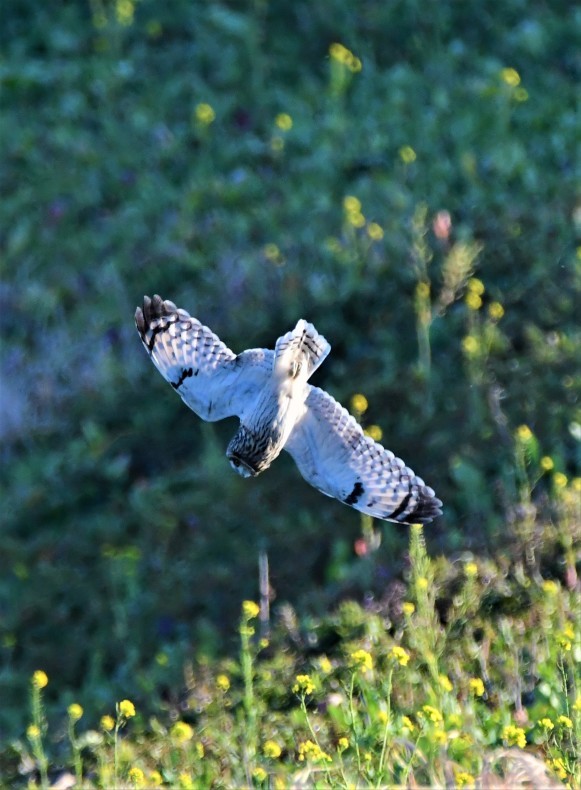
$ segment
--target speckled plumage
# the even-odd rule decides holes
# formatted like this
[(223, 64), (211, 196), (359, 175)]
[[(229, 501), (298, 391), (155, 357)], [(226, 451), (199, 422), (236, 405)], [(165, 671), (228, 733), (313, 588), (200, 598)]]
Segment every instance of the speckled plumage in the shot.
[(301, 319), (293, 330), (278, 339), (274, 350), (250, 349), (236, 355), (209, 329), (182, 309), (156, 295), (151, 299), (145, 296), (143, 307), (136, 310), (135, 320), (142, 341), (157, 368), (190, 408), (204, 420), (213, 421), (232, 416), (240, 417), (240, 426), (228, 446), (226, 454), (233, 468), (244, 477), (253, 477), (267, 469), (284, 448), (291, 454), (305, 480), (325, 494), (372, 516), (401, 523), (426, 523), (441, 514), (441, 502), (430, 487), (391, 452), (364, 434), (362, 428), (348, 412), (326, 392), (307, 383), (308, 379), (330, 352), (330, 345), (314, 326)]

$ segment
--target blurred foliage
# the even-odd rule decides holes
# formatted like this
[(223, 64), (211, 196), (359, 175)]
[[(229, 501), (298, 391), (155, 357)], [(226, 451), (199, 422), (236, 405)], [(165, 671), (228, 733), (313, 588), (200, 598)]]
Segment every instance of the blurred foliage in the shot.
[[(367, 396), (366, 424), (380, 426), (385, 443), (429, 482), (445, 502), (445, 515), (426, 532), (431, 552), (505, 552), (526, 542), (529, 567), (563, 574), (575, 560), (574, 545), (561, 565), (542, 545), (542, 527), (553, 522), (549, 495), (555, 475), (574, 476), (579, 465), (579, 259), (575, 238), (576, 93), (578, 12), (567, 2), (424, 3), (414, 0), (275, 4), (142, 0), (42, 3), (20, 0), (3, 10), (1, 71), (2, 111), (0, 324), (2, 331), (0, 621), (0, 733), (23, 727), (27, 678), (40, 666), (53, 678), (45, 702), (76, 692), (100, 709), (126, 694), (149, 706), (176, 691), (186, 657), (227, 653), (240, 599), (256, 594), (258, 550), (267, 549), (276, 601), (291, 601), (302, 613), (321, 614), (346, 595), (382, 599), (397, 582), (408, 539), (405, 529), (381, 525), (382, 547), (369, 556), (356, 513), (308, 488), (286, 456), (255, 482), (231, 474), (223, 453), (235, 423), (205, 425), (186, 410), (149, 363), (133, 327), (133, 312), (143, 293), (160, 292), (209, 325), (235, 350), (272, 343), (303, 315), (331, 341), (334, 350), (316, 379), (346, 404), (355, 392)], [(522, 452), (517, 426), (529, 427), (535, 443)], [(169, 663), (161, 676), (156, 658), (162, 652)]]

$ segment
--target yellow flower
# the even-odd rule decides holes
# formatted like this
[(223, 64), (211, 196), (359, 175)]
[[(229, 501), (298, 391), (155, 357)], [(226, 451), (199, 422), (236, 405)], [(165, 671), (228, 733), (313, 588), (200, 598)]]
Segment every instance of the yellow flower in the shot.
[(293, 124), (292, 118), (289, 114), (285, 113), (279, 113), (275, 119), (275, 123), (277, 127), (283, 131), (288, 131), (292, 128)]
[(349, 742), (347, 738), (345, 737), (341, 737), (338, 742), (337, 745), (337, 750), (341, 753), (345, 751), (349, 746)]
[(500, 75), (502, 80), (507, 84), (512, 87), (516, 87), (520, 84), (521, 80), (519, 73), (513, 68), (502, 68)]
[(478, 572), (478, 567), (476, 563), (470, 561), (465, 564), (464, 571), (468, 578), (473, 578), (477, 576)]
[(360, 200), (356, 197), (351, 195), (347, 195), (343, 200), (343, 207), (346, 213), (361, 213), (362, 204)]
[(156, 787), (161, 786), (163, 782), (163, 778), (159, 771), (154, 770), (149, 773), (149, 785), (152, 787)]
[(407, 601), (402, 604), (402, 612), (403, 612), (405, 616), (411, 616), (415, 611), (415, 605), (411, 602)]
[(196, 755), (199, 760), (203, 759), (205, 752), (204, 746), (202, 742), (198, 741), (197, 743), (196, 741), (195, 747)]
[(540, 461), (540, 465), (543, 471), (550, 471), (554, 468), (554, 464), (553, 459), (549, 456), (543, 456)]
[(263, 247), (263, 252), (266, 258), (272, 262), (279, 262), (282, 258), (279, 247), (273, 243), (268, 243)]
[(351, 399), (351, 407), (352, 411), (362, 415), (368, 408), (368, 402), (366, 397), (362, 394), (359, 393), (354, 395)]
[(424, 591), (428, 589), (429, 583), (428, 584), (428, 579), (424, 577), (419, 577), (416, 582), (416, 587), (417, 585), (418, 590)]
[(195, 117), (197, 121), (203, 125), (210, 125), (215, 119), (215, 112), (211, 106), (207, 103), (199, 103), (195, 108)]
[(32, 679), (32, 685), (38, 689), (41, 689), (46, 687), (48, 683), (48, 677), (46, 673), (42, 670), (38, 670), (33, 673)]
[(472, 694), (477, 697), (482, 697), (485, 692), (485, 687), (484, 683), (481, 678), (471, 678), (469, 681), (469, 687)]
[(296, 682), (292, 688), (293, 692), (298, 693), (312, 694), (315, 689), (315, 685), (310, 676), (306, 674), (296, 675)]
[(333, 665), (327, 656), (321, 656), (318, 661), (319, 666), (321, 671), (325, 674), (331, 673), (333, 669)]
[(358, 650), (353, 652), (350, 656), (354, 667), (358, 669), (362, 669), (366, 671), (372, 670), (373, 666), (373, 661), (372, 657), (369, 652), (363, 649)]
[(108, 732), (112, 730), (115, 726), (115, 720), (109, 715), (102, 716), (100, 721), (100, 725), (102, 729)]
[(281, 756), (282, 750), (280, 746), (276, 741), (272, 740), (267, 740), (264, 744), (263, 749), (264, 755), (269, 758), (277, 759)]
[(268, 774), (265, 769), (259, 766), (253, 769), (252, 775), (255, 780), (260, 783), (266, 781)]
[(494, 320), (500, 320), (504, 315), (504, 309), (502, 305), (498, 302), (492, 302), (488, 308), (488, 313), (490, 317)]
[(145, 775), (142, 769), (137, 767), (133, 767), (129, 770), (128, 775), (129, 780), (134, 787), (141, 788), (145, 787)]
[(28, 726), (27, 731), (27, 735), (29, 739), (33, 740), (39, 738), (41, 733), (39, 727), (36, 725), (32, 724)]
[(447, 692), (451, 692), (453, 690), (453, 686), (450, 680), (447, 675), (441, 674), (439, 676), (439, 683), (443, 690)]
[(551, 580), (544, 580), (542, 584), (542, 589), (545, 594), (549, 596), (555, 596), (559, 591), (559, 585), (555, 581)]
[(80, 720), (84, 712), (82, 706), (77, 703), (73, 703), (68, 706), (68, 714), (71, 719), (75, 721)]
[(560, 472), (558, 472), (553, 475), (553, 482), (557, 488), (564, 488), (567, 484), (568, 481), (566, 475)]
[(581, 713), (581, 694), (578, 694), (575, 701), (572, 706), (573, 711), (577, 713)]
[(184, 790), (194, 790), (195, 786), (194, 782), (191, 776), (186, 772), (181, 772), (178, 777), (178, 781), (179, 785), (178, 786)]
[(562, 780), (566, 779), (568, 775), (562, 758), (553, 758), (548, 761), (548, 764), (554, 772), (558, 778)]
[(485, 290), (485, 287), (482, 281), (478, 278), (472, 277), (467, 282), (467, 287), (468, 291), (477, 295), (482, 296)]
[(414, 732), (415, 728), (415, 726), (409, 717), (405, 716), (403, 716), (401, 721), (402, 729), (402, 730), (406, 730), (410, 733)]
[(367, 233), (373, 241), (380, 241), (384, 236), (384, 232), (381, 226), (378, 223), (372, 222), (367, 225)]
[(461, 788), (465, 787), (469, 788), (475, 786), (475, 778), (470, 773), (463, 771), (455, 771), (455, 779), (456, 787)]
[(426, 718), (430, 721), (434, 723), (441, 723), (443, 719), (442, 715), (439, 710), (429, 705), (424, 705), (421, 710), (417, 713), (420, 718)]
[(400, 646), (396, 646), (398, 645), (392, 647), (388, 655), (388, 657), (397, 663), (402, 666), (406, 666), (409, 662), (410, 656), (406, 650)]
[(347, 215), (347, 219), (352, 226), (356, 228), (361, 228), (365, 226), (366, 220), (364, 215), (360, 212), (352, 212)]
[(447, 734), (444, 729), (439, 728), (434, 730), (433, 735), (434, 741), (440, 745), (445, 745), (448, 739)]
[(299, 761), (309, 760), (315, 762), (332, 762), (332, 758), (320, 748), (317, 744), (310, 740), (309, 740), (300, 744), (298, 752)]
[(467, 356), (474, 356), (479, 352), (480, 348), (480, 344), (477, 338), (472, 335), (467, 335), (462, 341), (462, 348), (464, 352)]
[(345, 66), (351, 71), (355, 73), (361, 70), (362, 66), (360, 59), (354, 56), (352, 52), (343, 45), (339, 43), (332, 43), (329, 48), (329, 53), (332, 59), (333, 59)]
[(365, 429), (364, 433), (368, 436), (375, 441), (379, 442), (382, 438), (383, 433), (381, 427), (377, 425), (373, 424), (368, 426)]
[(129, 700), (125, 699), (118, 703), (118, 712), (121, 717), (128, 719), (133, 717), (137, 714), (133, 703)]
[(260, 607), (254, 602), (249, 600), (245, 600), (242, 605), (242, 611), (245, 618), (249, 620), (257, 617), (260, 611)]
[(557, 719), (557, 723), (562, 727), (568, 729), (572, 729), (573, 725), (572, 721), (569, 717), (564, 715), (560, 715)]
[(539, 720), (538, 721), (538, 725), (544, 729), (548, 731), (550, 731), (554, 729), (554, 724), (550, 718), (546, 717)]
[(522, 424), (517, 428), (515, 433), (516, 437), (520, 442), (525, 443), (529, 442), (533, 439), (533, 434), (530, 428), (526, 424)]
[(504, 727), (502, 733), (502, 737), (508, 746), (516, 746), (519, 748), (525, 748), (526, 744), (526, 737), (524, 729), (520, 727), (511, 724)]
[(191, 740), (194, 734), (193, 728), (188, 724), (179, 720), (172, 727), (170, 731), (170, 736), (179, 743), (183, 744)]
[(416, 153), (412, 147), (407, 145), (399, 148), (399, 155), (404, 164), (408, 165), (414, 162), (417, 157)]
[(482, 306), (482, 301), (481, 297), (477, 294), (470, 291), (466, 294), (465, 301), (469, 309), (476, 311)]
[(227, 675), (223, 674), (219, 674), (216, 679), (216, 684), (219, 689), (224, 692), (228, 691), (230, 687), (230, 681)]
[(581, 492), (581, 477), (577, 477), (572, 479), (571, 484), (573, 490), (577, 492)]
[(430, 283), (423, 281), (417, 283), (415, 291), (417, 297), (421, 299), (425, 299), (429, 297), (430, 293)]
[(389, 718), (388, 713), (384, 710), (379, 710), (377, 716), (379, 722), (384, 725), (388, 722)]

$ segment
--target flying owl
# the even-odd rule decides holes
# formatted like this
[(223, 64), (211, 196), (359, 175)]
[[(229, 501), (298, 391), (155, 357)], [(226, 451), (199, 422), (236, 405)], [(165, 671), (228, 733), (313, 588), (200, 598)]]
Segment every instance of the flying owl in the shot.
[(308, 383), (309, 378), (329, 354), (331, 346), (312, 324), (300, 319), (294, 329), (278, 339), (274, 349), (249, 349), (236, 355), (207, 327), (171, 302), (156, 295), (152, 298), (144, 297), (143, 307), (136, 310), (135, 320), (143, 345), (160, 372), (192, 410), (205, 421), (215, 421), (232, 416), (240, 418), (240, 426), (227, 447), (226, 455), (233, 469), (244, 477), (254, 477), (267, 469), (283, 449), (290, 453), (305, 480), (321, 492), (373, 517), (405, 524), (426, 523), (441, 514), (441, 502), (429, 486), (390, 451), (368, 437), (353, 417), (327, 392)]

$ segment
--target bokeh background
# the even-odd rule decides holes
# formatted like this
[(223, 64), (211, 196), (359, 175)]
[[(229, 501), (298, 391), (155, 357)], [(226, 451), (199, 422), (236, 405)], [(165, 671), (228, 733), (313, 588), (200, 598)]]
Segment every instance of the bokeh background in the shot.
[[(305, 316), (334, 347), (314, 381), (351, 407), (369, 403), (358, 415), (366, 427), (423, 476), (445, 502), (445, 515), (425, 531), (432, 556), (500, 556), (513, 550), (525, 486), (541, 513), (551, 487), (579, 473), (579, 354), (580, 256), (575, 244), (575, 170), (579, 128), (576, 104), (578, 10), (565, 0), (343, 2), (234, 2), (101, 0), (51, 3), (19, 0), (2, 9), (2, 46), (1, 357), (0, 736), (22, 730), (30, 673), (40, 667), (51, 676), (46, 702), (82, 700), (89, 715), (127, 696), (145, 710), (178, 693), (186, 660), (229, 654), (241, 599), (258, 597), (258, 553), (269, 554), (273, 617), (290, 603), (300, 619), (323, 615), (348, 596), (380, 606), (394, 593), (406, 561), (407, 530), (396, 525), (362, 522), (358, 513), (318, 494), (303, 481), (289, 457), (281, 457), (267, 474), (248, 482), (232, 473), (223, 453), (237, 423), (204, 424), (188, 411), (149, 362), (133, 326), (133, 313), (143, 294), (159, 293), (195, 315), (235, 350), (267, 345)], [(539, 539), (536, 558), (551, 569), (552, 556)]]

